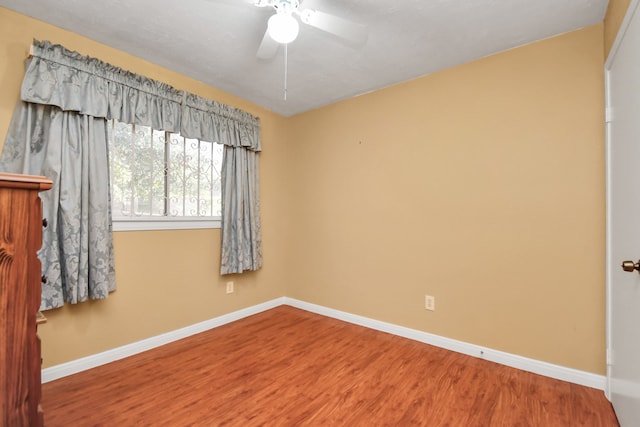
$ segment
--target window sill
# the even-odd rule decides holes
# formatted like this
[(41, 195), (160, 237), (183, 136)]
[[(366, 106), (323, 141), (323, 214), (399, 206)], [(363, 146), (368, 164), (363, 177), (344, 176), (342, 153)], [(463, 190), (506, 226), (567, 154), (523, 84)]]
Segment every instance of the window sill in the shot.
[(147, 217), (143, 218), (114, 218), (112, 221), (113, 231), (139, 231), (162, 230), (175, 230), (198, 229), (210, 229), (221, 228), (221, 222), (219, 217), (196, 218), (182, 217)]

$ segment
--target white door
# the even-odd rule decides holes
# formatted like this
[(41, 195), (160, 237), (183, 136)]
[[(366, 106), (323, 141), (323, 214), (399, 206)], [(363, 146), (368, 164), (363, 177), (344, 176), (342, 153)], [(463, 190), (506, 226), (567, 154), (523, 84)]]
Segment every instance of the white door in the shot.
[[(638, 270), (625, 272), (620, 265), (627, 259), (639, 264), (640, 254), (640, 10), (637, 6), (639, 2), (634, 0), (631, 4), (623, 25), (606, 64), (608, 117), (607, 130), (607, 290), (608, 394), (622, 427), (640, 425), (640, 275)], [(628, 264), (628, 268), (634, 269), (634, 264)]]

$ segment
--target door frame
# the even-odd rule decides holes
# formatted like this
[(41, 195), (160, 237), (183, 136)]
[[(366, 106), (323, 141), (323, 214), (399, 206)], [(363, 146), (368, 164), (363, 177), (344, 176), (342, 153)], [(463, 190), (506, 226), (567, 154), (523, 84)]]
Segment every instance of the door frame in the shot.
[(612, 46), (606, 59), (604, 68), (605, 100), (605, 159), (606, 169), (605, 173), (606, 185), (606, 233), (605, 272), (606, 304), (606, 370), (605, 393), (607, 399), (611, 401), (611, 368), (613, 361), (613, 357), (611, 345), (612, 321), (612, 276), (613, 266), (611, 256), (611, 232), (612, 228), (611, 219), (611, 167), (610, 163), (611, 155), (611, 122), (615, 112), (611, 109), (610, 86), (610, 79), (611, 69), (617, 53), (626, 33), (632, 19), (640, 4), (640, 0), (631, 0)]

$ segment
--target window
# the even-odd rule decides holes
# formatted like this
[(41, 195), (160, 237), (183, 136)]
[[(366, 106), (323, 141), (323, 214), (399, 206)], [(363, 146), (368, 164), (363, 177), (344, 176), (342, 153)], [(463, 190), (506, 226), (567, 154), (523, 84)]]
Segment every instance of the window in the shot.
[(178, 229), (185, 228), (214, 228), (220, 226), (221, 204), (221, 189), (220, 172), (222, 161), (222, 145), (183, 137), (179, 134), (156, 130), (146, 126), (132, 125), (111, 121), (109, 127), (109, 152), (112, 214), (114, 230)]

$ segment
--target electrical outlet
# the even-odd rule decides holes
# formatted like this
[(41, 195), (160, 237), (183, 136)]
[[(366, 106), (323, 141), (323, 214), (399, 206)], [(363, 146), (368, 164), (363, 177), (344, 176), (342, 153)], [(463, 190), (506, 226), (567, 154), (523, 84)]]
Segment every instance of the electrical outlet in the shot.
[(229, 294), (233, 293), (234, 291), (234, 282), (232, 281), (230, 281), (226, 283), (226, 293)]
[(425, 308), (426, 310), (435, 311), (435, 296), (425, 295)]

